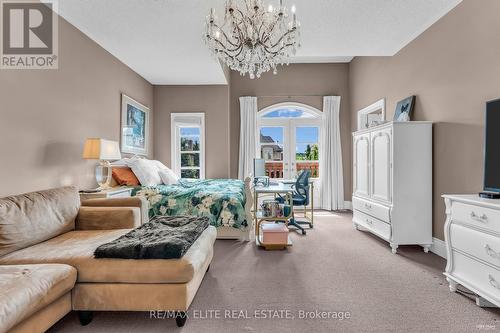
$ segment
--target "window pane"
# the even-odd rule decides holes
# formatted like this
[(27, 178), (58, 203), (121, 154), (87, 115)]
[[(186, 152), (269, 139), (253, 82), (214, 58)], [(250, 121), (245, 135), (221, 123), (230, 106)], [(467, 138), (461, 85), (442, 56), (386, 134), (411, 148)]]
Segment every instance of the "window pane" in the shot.
[(199, 136), (200, 134), (200, 128), (198, 127), (181, 127), (180, 130), (180, 135), (183, 136), (188, 136), (192, 135)]
[(199, 179), (200, 177), (200, 170), (198, 169), (185, 169), (181, 170), (181, 178), (192, 178)]
[(312, 144), (308, 143), (298, 143), (296, 146), (296, 160), (299, 161), (303, 160), (314, 161), (318, 161), (319, 159), (319, 148), (317, 143)]
[(319, 138), (319, 127), (296, 127), (296, 160), (310, 160), (315, 161), (319, 160), (319, 144), (318, 146)]
[(200, 154), (198, 153), (181, 153), (181, 167), (199, 167), (200, 165)]
[(283, 108), (285, 109), (281, 109), (275, 110), (264, 115), (263, 118), (317, 118), (317, 116), (299, 109), (289, 108)]
[(284, 177), (283, 172), (283, 163), (277, 162), (266, 162), (265, 164), (266, 176), (270, 177), (271, 178), (282, 178)]
[(298, 173), (302, 170), (309, 170), (311, 173), (311, 177), (317, 178), (319, 175), (319, 127), (313, 126), (309, 127), (296, 127), (296, 169)]
[(181, 137), (181, 151), (199, 151), (200, 149), (200, 140), (199, 136), (191, 136), (189, 137)]
[(297, 173), (301, 171), (302, 170), (310, 170), (311, 172), (311, 177), (316, 178), (320, 177), (319, 176), (319, 162), (298, 162), (296, 163)]
[(281, 127), (262, 127), (260, 130), (261, 156), (261, 157), (267, 161), (283, 161), (283, 133), (284, 129)]
[(296, 142), (299, 143), (315, 143), (319, 142), (319, 128), (317, 127), (297, 127), (296, 130)]

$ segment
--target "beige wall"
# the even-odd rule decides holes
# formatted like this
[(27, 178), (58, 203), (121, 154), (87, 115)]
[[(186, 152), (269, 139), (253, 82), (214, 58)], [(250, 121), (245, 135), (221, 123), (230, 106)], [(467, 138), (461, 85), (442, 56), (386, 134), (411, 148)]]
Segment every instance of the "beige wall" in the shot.
[(170, 166), (171, 160), (171, 130), (170, 114), (179, 112), (205, 112), (206, 168), (206, 178), (229, 178), (229, 87), (224, 85), (214, 85), (212, 86), (154, 86), (154, 107), (155, 111), (154, 134), (155, 145), (154, 154), (155, 158)]
[[(351, 152), (349, 86), (348, 82), (349, 70), (349, 64), (293, 64), (278, 68), (278, 74), (274, 75), (270, 72), (263, 74), (262, 78), (251, 80), (247, 76), (243, 77), (233, 71), (231, 75), (230, 108), (230, 148), (231, 178), (237, 178), (238, 172), (239, 136), (240, 117), (239, 96), (257, 96), (259, 109), (281, 102), (292, 101), (307, 104), (322, 110), (322, 96), (329, 95), (336, 95), (341, 96), (341, 131), (343, 150), (345, 200), (350, 200), (351, 192), (351, 170), (350, 166)], [(258, 97), (260, 96), (283, 96), (281, 97)]]
[(350, 67), (351, 118), (353, 130), (356, 125), (356, 111), (383, 97), (387, 98), (387, 118), (392, 119), (397, 101), (409, 95), (417, 95), (414, 120), (434, 120), (434, 179), (433, 183), (434, 219), (434, 236), (443, 239), (443, 228), (445, 217), (443, 201), (440, 196), (444, 193), (476, 193), (482, 189), (483, 165), (483, 139), (485, 102), (500, 97), (500, 45), (499, 41), (500, 23), (500, 0), (466, 0), (393, 57), (367, 57), (355, 58)]
[(120, 124), (121, 92), (125, 93), (145, 105), (151, 107), (153, 103), (153, 88), (150, 84), (72, 26), (60, 18), (59, 23), (59, 70), (0, 70), (0, 197), (2, 196), (70, 184), (75, 184), (84, 188), (96, 186), (93, 173), (95, 162), (82, 160), (81, 156), (84, 140), (88, 137), (100, 137), (119, 141)]

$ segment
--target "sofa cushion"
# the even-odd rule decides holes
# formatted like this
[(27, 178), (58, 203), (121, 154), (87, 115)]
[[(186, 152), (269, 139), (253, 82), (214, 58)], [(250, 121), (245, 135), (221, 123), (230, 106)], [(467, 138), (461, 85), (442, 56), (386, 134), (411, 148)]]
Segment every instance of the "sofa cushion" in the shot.
[(25, 248), (31, 245), (39, 243), (61, 234), (75, 229), (75, 221), (80, 205), (79, 193), (75, 187), (65, 187), (61, 188), (29, 193), (0, 199), (0, 256)]
[(139, 260), (127, 259), (95, 259), (94, 254), (95, 249), (102, 244), (107, 243), (130, 231), (130, 229), (87, 231), (72, 231), (31, 247), (14, 252), (0, 258), (0, 264), (53, 263), (62, 263), (71, 265), (78, 270), (78, 282), (117, 283), (182, 283), (189, 282), (197, 271), (210, 259), (213, 253), (213, 246), (217, 233), (214, 227), (210, 226), (200, 236), (181, 259), (143, 259)]
[(46, 307), (59, 298), (70, 291), (74, 286), (77, 274), (76, 269), (68, 265), (52, 264), (47, 265), (26, 265), (0, 266), (0, 332), (6, 332), (20, 322)]

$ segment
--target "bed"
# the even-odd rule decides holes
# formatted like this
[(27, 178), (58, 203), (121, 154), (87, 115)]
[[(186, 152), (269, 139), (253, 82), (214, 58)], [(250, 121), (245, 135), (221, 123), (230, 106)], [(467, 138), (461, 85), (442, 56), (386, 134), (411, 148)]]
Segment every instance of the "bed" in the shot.
[(192, 216), (205, 216), (209, 218), (211, 224), (217, 228), (219, 239), (239, 239), (247, 241), (253, 239), (253, 219), (251, 213), (253, 202), (252, 193), (250, 187), (251, 181), (249, 177), (245, 181), (230, 179), (215, 179), (193, 180), (181, 179), (176, 185), (137, 186), (132, 189), (132, 196), (138, 196), (146, 198), (149, 203), (149, 217), (160, 215), (167, 216), (187, 215)]

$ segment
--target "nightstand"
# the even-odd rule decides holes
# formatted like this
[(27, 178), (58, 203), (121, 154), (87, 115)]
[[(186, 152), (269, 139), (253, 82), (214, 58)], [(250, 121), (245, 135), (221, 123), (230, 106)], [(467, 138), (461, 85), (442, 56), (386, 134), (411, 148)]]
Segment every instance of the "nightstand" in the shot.
[(122, 198), (129, 197), (131, 196), (132, 188), (128, 187), (116, 187), (101, 191), (100, 192), (90, 193), (80, 193), (80, 199), (83, 200), (92, 199), (115, 198)]

